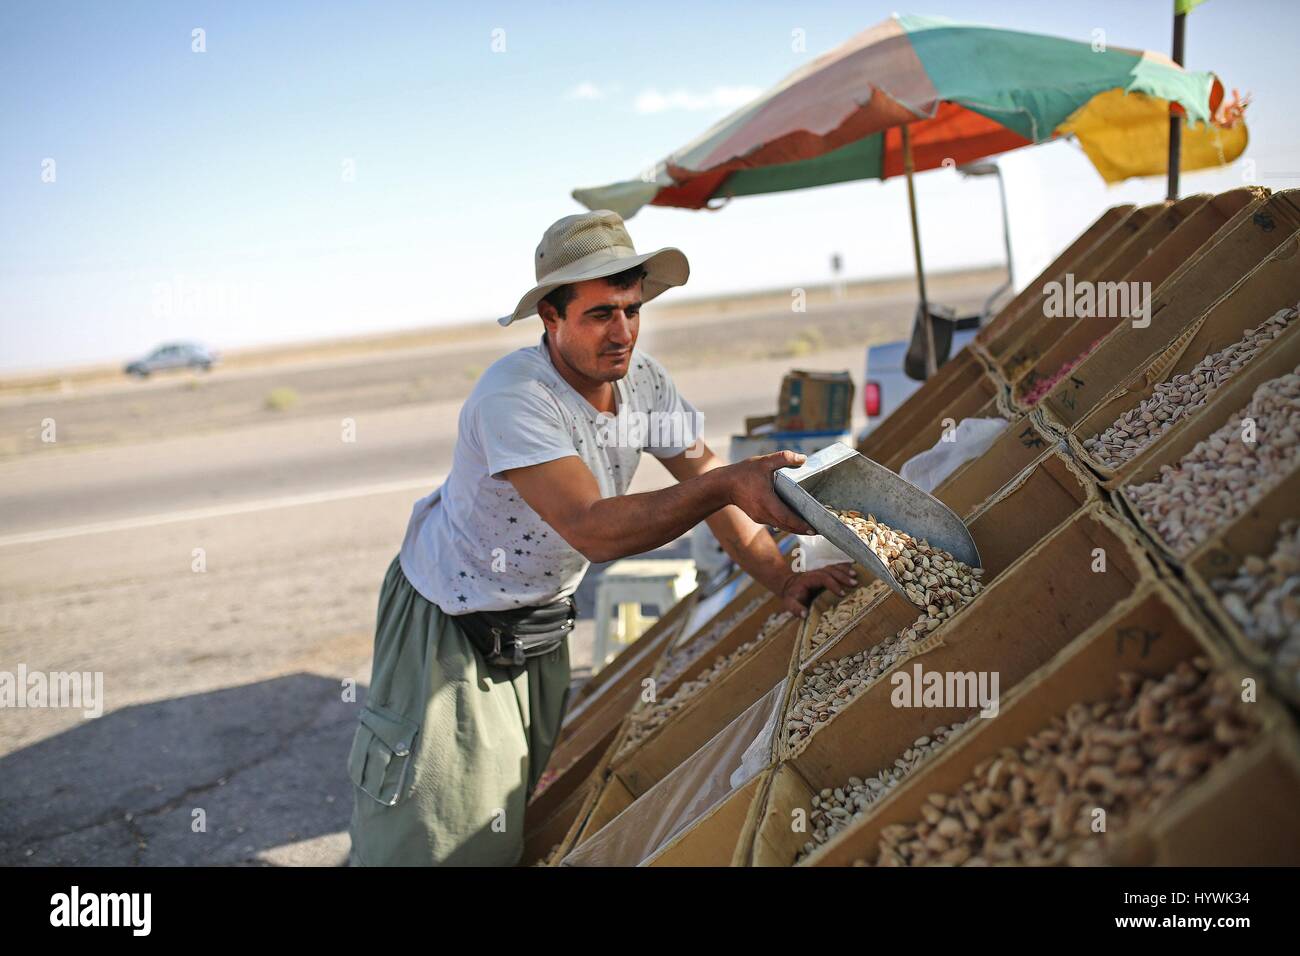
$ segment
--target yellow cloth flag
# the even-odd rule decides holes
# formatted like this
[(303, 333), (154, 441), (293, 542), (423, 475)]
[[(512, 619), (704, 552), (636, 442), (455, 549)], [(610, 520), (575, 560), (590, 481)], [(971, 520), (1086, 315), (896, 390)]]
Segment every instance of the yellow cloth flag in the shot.
[[(1104, 180), (1112, 184), (1132, 177), (1167, 173), (1169, 142), (1169, 103), (1165, 100), (1116, 89), (1096, 96), (1057, 129), (1059, 135), (1073, 134)], [(1184, 125), (1181, 143), (1180, 170), (1185, 172), (1230, 164), (1243, 153), (1248, 141), (1248, 133), (1244, 120), (1229, 127), (1219, 127), (1208, 124)]]

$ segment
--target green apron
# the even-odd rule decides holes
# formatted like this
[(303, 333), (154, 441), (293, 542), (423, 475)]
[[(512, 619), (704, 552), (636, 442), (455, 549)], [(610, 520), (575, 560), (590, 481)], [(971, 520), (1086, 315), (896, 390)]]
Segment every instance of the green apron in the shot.
[(570, 667), (567, 641), (558, 649), (509, 669), (488, 664), (454, 619), (414, 590), (395, 557), (387, 572), (380, 595), (371, 682), (349, 756), (348, 769), (355, 788), (351, 829), (353, 865), (516, 865), (522, 856), (525, 805), (546, 765), (558, 735), (569, 692)]

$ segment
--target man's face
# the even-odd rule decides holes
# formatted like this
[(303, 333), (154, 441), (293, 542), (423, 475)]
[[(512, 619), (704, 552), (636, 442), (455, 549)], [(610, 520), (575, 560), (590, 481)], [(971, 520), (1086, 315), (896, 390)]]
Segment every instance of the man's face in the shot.
[(541, 315), (551, 339), (565, 362), (582, 375), (597, 381), (615, 381), (627, 375), (639, 330), (639, 317), (642, 298), (642, 281), (627, 289), (616, 289), (601, 278), (573, 284), (576, 296), (568, 305), (562, 320), (548, 303), (541, 303)]

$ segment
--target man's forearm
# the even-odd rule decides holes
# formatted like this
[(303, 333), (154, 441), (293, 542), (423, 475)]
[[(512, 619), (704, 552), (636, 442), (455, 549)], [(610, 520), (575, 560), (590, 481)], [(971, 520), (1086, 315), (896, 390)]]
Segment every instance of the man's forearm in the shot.
[(723, 549), (743, 570), (773, 593), (780, 594), (782, 586), (793, 571), (769, 530), (751, 519), (738, 508), (726, 507), (707, 519), (708, 526)]
[(725, 468), (719, 468), (657, 491), (600, 499), (589, 507), (581, 527), (582, 551), (592, 561), (606, 561), (654, 550), (676, 539), (712, 514), (728, 506), (731, 500), (728, 474)]

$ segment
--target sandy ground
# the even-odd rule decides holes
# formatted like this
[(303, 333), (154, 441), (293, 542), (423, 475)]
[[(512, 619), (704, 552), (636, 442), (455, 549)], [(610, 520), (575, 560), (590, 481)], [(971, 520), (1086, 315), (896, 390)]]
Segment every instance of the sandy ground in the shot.
[[(414, 502), (449, 468), (459, 405), (479, 371), (509, 348), (534, 342), (541, 329), (535, 322), (508, 331), (492, 327), (439, 342), (408, 336), (358, 347), (271, 351), (262, 365), (252, 355), (202, 378), (182, 375), (141, 384), (92, 377), (67, 391), (10, 390), (0, 402), (0, 671), (79, 671), (103, 674), (103, 715), (93, 719), (72, 708), (12, 709), (0, 720), (0, 864), (339, 864), (346, 858), (351, 791), (344, 764), (369, 672), (375, 596)], [(904, 282), (859, 288), (843, 303), (813, 296), (808, 313), (795, 315), (777, 296), (646, 310), (640, 346), (665, 362), (681, 389), (705, 413), (707, 441), (722, 454), (745, 416), (770, 412), (787, 368), (850, 369), (860, 382), (864, 345), (901, 337), (908, 327), (913, 293)], [(976, 307), (999, 277), (983, 272), (936, 279), (933, 295), (958, 307)], [(590, 663), (590, 602), (600, 566), (593, 568), (578, 596), (584, 617), (572, 642), (575, 669)], [(633, 491), (661, 487), (671, 479), (653, 460), (643, 460)], [(266, 396), (289, 388), (297, 399), (273, 411)], [(686, 556), (684, 538), (662, 552)], [(345, 419), (355, 428), (355, 441), (344, 441)], [(56, 441), (41, 439), (53, 420)]]

